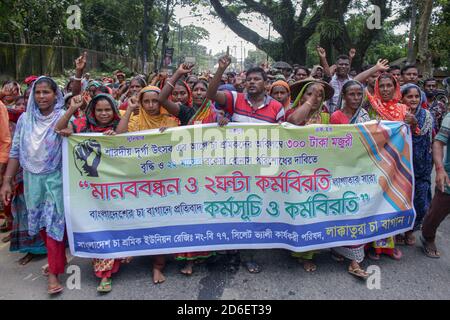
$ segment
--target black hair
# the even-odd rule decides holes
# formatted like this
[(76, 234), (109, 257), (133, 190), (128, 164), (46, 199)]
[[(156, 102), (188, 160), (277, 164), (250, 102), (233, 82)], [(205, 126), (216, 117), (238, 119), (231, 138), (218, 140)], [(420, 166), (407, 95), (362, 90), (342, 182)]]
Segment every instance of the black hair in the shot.
[(267, 73), (260, 67), (253, 67), (248, 70), (246, 74), (247, 76), (251, 74), (252, 73), (260, 73), (263, 78), (264, 81), (267, 81)]
[(434, 78), (426, 78), (428, 79), (424, 80), (424, 85), (428, 82), (435, 81), (436, 82), (438, 81)]
[(306, 66), (298, 66), (295, 71), (295, 75), (299, 69), (300, 71), (300, 69), (305, 71), (306, 72), (308, 77), (310, 76), (311, 72)]
[(349, 60), (350, 62), (350, 57), (347, 55), (339, 55), (336, 60), (336, 62), (340, 60)]
[(388, 70), (388, 72), (392, 72), (394, 70), (401, 70), (401, 67), (397, 65), (392, 65)]
[(401, 75), (404, 75), (409, 69), (413, 69), (413, 68), (417, 70), (418, 70), (417, 66), (415, 65), (407, 65), (401, 69)]
[(16, 97), (15, 102), (16, 103), (20, 100), (22, 99), (25, 100), (25, 96), (21, 95), (21, 96)]
[(137, 81), (142, 88), (146, 87), (147, 85), (146, 81), (145, 80), (145, 79), (140, 76), (138, 76), (134, 77), (130, 82), (130, 86), (132, 81)]
[(50, 78), (44, 77), (42, 78), (37, 80), (34, 84), (34, 88), (36, 88), (38, 84), (44, 83), (48, 84), (53, 92), (56, 93), (57, 93), (58, 89), (56, 82), (55, 82)]
[(204, 80), (197, 80), (199, 81), (195, 82), (192, 88), (193, 89), (199, 84), (201, 83), (202, 84), (206, 87), (207, 90), (209, 86), (208, 82), (207, 82)]

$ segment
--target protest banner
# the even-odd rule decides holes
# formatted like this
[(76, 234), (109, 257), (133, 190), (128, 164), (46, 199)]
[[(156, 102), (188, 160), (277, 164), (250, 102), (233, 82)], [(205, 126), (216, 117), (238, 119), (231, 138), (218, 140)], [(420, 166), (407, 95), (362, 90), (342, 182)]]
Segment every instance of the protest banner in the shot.
[(246, 125), (232, 124), (222, 128), (212, 125), (172, 128), (163, 133), (155, 130), (110, 137), (97, 134), (74, 135), (64, 141), (63, 158), (65, 210), (71, 251), (74, 256), (108, 258), (212, 250), (237, 249), (282, 248), (298, 252), (347, 245), (362, 244), (392, 236), (411, 229), (415, 219), (413, 204), (414, 176), (412, 165), (412, 148), (410, 128), (402, 123), (381, 121), (355, 125), (334, 126), (318, 125), (299, 127), (285, 123), (280, 125)]

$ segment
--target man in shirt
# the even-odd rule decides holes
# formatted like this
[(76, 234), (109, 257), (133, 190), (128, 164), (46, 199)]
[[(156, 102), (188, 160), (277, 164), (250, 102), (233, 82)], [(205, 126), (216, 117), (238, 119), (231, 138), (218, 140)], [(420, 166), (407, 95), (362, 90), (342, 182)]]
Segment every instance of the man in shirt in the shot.
[(337, 58), (336, 63), (337, 68), (336, 73), (331, 79), (330, 84), (334, 90), (334, 94), (333, 98), (328, 101), (328, 109), (331, 114), (337, 110), (339, 98), (343, 87), (346, 82), (352, 79), (349, 75), (350, 69), (350, 57), (346, 55), (342, 55)]
[[(437, 259), (440, 258), (440, 253), (437, 248), (435, 243), (436, 233), (439, 226), (443, 222), (450, 212), (450, 181), (449, 177), (450, 173), (450, 150), (449, 146), (450, 136), (450, 114), (447, 114), (442, 123), (442, 125), (433, 145), (433, 159), (436, 166), (436, 191), (429, 211), (425, 217), (422, 227), (422, 235), (421, 239), (423, 246), (423, 251), (428, 257)], [(443, 162), (444, 154), (444, 146), (447, 146), (447, 153), (445, 165)]]
[(209, 86), (207, 93), (207, 98), (215, 101), (218, 106), (231, 116), (231, 122), (250, 123), (278, 123), (284, 121), (284, 108), (279, 102), (269, 96), (266, 92), (265, 87), (267, 80), (267, 74), (262, 68), (258, 67), (252, 68), (247, 71), (245, 87), (246, 87), (246, 93), (242, 93), (229, 91), (218, 91), (220, 80), (227, 67), (230, 65), (231, 61), (230, 57), (222, 57), (219, 61), (219, 67)]
[[(245, 93), (226, 91), (218, 91), (220, 80), (225, 71), (231, 63), (231, 60), (227, 55), (219, 60), (219, 66), (214, 77), (210, 83), (207, 93), (207, 98), (216, 101), (216, 105), (227, 114), (230, 115), (233, 122), (248, 123), (278, 123), (284, 121), (284, 109), (283, 105), (268, 95), (266, 91), (267, 75), (263, 68), (257, 67), (249, 69), (246, 74)], [(259, 273), (262, 267), (254, 261), (254, 250), (241, 250), (240, 255), (243, 262), (250, 273)]]

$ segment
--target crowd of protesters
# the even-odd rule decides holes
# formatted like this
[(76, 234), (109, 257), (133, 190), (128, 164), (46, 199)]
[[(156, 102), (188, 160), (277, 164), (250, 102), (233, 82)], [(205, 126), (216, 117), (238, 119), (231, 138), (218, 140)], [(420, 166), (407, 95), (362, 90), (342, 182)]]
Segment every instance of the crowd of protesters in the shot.
[[(403, 257), (399, 245), (415, 246), (416, 240), (414, 232), (419, 231), (423, 251), (429, 258), (440, 258), (440, 253), (435, 242), (436, 230), (450, 211), (450, 147), (444, 163), (444, 150), (450, 139), (449, 88), (448, 78), (441, 83), (434, 78), (420, 79), (418, 67), (411, 65), (402, 67), (390, 65), (387, 60), (380, 60), (374, 65), (365, 66), (359, 74), (351, 68), (356, 51), (338, 57), (332, 67), (328, 63), (326, 51), (318, 46), (317, 53), (321, 64), (312, 68), (280, 62), (253, 67), (243, 72), (226, 72), (231, 63), (230, 56), (220, 58), (216, 73), (195, 74), (193, 64), (182, 64), (170, 78), (166, 73), (155, 73), (149, 76), (139, 75), (129, 78), (119, 70), (110, 78), (92, 79), (86, 71), (86, 52), (75, 61), (76, 72), (61, 89), (52, 78), (47, 76), (30, 76), (21, 84), (15, 81), (5, 81), (0, 91), (0, 192), (3, 203), (4, 221), (0, 231), (9, 233), (2, 241), (10, 243), (10, 251), (26, 254), (18, 263), (24, 266), (39, 255), (48, 255), (48, 264), (42, 270), (48, 277), (48, 294), (57, 294), (64, 290), (58, 276), (65, 272), (67, 237), (64, 213), (62, 171), (62, 138), (75, 133), (100, 133), (111, 135), (154, 129), (164, 130), (171, 127), (216, 123), (225, 127), (229, 122), (248, 123), (277, 123), (288, 122), (298, 126), (316, 124), (337, 125), (354, 124), (375, 120), (400, 121), (410, 126), (412, 133), (415, 182), (414, 205), (417, 215), (414, 229), (398, 236), (358, 246), (333, 248), (330, 256), (337, 261), (349, 261), (348, 272), (364, 280), (369, 276), (360, 263), (367, 257), (377, 261), (383, 254), (397, 260)], [(100, 281), (97, 291), (105, 293), (111, 291), (113, 274), (117, 273), (121, 264), (130, 262), (130, 258), (118, 259), (93, 259), (93, 271)], [(196, 263), (213, 257), (216, 252), (188, 252), (175, 255), (175, 259), (184, 262), (180, 272), (186, 275), (192, 275)], [(264, 268), (254, 260), (254, 250), (228, 251), (233, 257), (239, 256), (250, 273), (258, 273)], [(168, 256), (153, 256), (153, 280), (156, 285), (166, 280), (163, 271)], [(292, 253), (309, 273), (317, 269), (314, 258), (318, 252)], [(433, 165), (436, 171), (436, 191), (432, 200), (432, 176)]]

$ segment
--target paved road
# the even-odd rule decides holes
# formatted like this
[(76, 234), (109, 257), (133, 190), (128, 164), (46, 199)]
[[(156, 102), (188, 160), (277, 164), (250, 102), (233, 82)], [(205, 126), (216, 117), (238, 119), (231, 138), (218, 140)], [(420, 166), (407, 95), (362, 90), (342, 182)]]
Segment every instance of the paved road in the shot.
[[(90, 259), (70, 258), (69, 264), (80, 267), (81, 289), (67, 290), (56, 299), (110, 299), (201, 300), (263, 300), (267, 299), (280, 300), (345, 299), (380, 299), (450, 299), (450, 216), (438, 229), (437, 242), (443, 257), (438, 260), (430, 259), (422, 254), (420, 243), (413, 247), (401, 247), (405, 256), (399, 262), (386, 257), (375, 263), (367, 259), (362, 263), (365, 268), (375, 264), (380, 269), (380, 289), (369, 289), (366, 283), (355, 278), (346, 272), (347, 265), (332, 260), (328, 250), (323, 250), (317, 259), (318, 270), (312, 274), (306, 273), (298, 262), (290, 257), (289, 251), (281, 250), (262, 250), (257, 252), (256, 259), (264, 268), (263, 272), (255, 275), (249, 274), (243, 266), (235, 267), (226, 256), (218, 256), (217, 261), (197, 266), (193, 275), (189, 278), (179, 273), (180, 266), (174, 261), (169, 261), (165, 271), (167, 280), (164, 284), (155, 286), (151, 280), (151, 257), (137, 257), (128, 265), (123, 266), (113, 281), (113, 291), (104, 297), (96, 293), (98, 282), (93, 274)], [(22, 268), (16, 261), (23, 255), (8, 252), (9, 244), (0, 243), (0, 299), (49, 299), (46, 290), (46, 278), (41, 275), (40, 269), (46, 262), (45, 258), (34, 261)], [(69, 279), (70, 275), (64, 275), (63, 280)]]
[[(443, 257), (436, 261), (423, 256), (419, 243), (416, 247), (403, 247), (404, 257), (401, 261), (395, 261), (385, 256), (377, 263), (381, 271), (380, 289), (369, 290), (365, 283), (346, 273), (346, 264), (339, 264), (331, 259), (328, 251), (323, 251), (317, 258), (318, 270), (313, 274), (306, 273), (298, 263), (285, 250), (269, 250), (259, 251), (256, 256), (257, 260), (262, 263), (264, 269), (262, 273), (255, 275), (250, 275), (242, 265), (237, 271), (233, 272), (227, 256), (220, 256), (216, 262), (198, 266), (192, 276), (188, 278), (179, 273), (179, 264), (174, 261), (169, 261), (165, 273), (167, 277), (166, 283), (156, 286), (151, 283), (151, 257), (139, 257), (134, 259), (131, 264), (124, 266), (114, 279), (113, 292), (106, 296), (101, 296), (96, 293), (97, 280), (93, 274), (90, 261), (86, 259), (73, 258), (68, 265), (78, 265), (81, 270), (81, 289), (67, 290), (55, 299), (177, 299), (186, 300), (209, 299), (253, 300), (260, 299), (308, 299), (450, 299), (450, 219), (447, 219), (440, 228), (437, 238)], [(1, 244), (0, 249), (0, 299), (48, 299), (46, 292), (46, 278), (40, 275), (40, 267), (46, 263), (45, 259), (37, 260), (24, 267), (18, 266), (17, 261), (22, 255), (9, 253), (8, 246)], [(363, 265), (367, 267), (373, 262), (366, 260)], [(68, 279), (69, 275), (65, 275), (63, 279)]]

